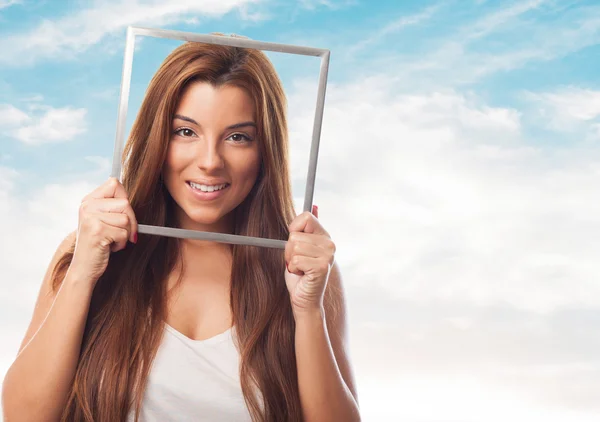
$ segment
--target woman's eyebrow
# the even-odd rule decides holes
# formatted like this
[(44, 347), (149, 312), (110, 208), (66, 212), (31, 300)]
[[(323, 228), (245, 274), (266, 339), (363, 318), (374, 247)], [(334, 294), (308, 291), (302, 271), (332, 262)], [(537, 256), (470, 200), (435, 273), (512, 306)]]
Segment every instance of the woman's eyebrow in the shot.
[[(236, 129), (238, 128), (251, 126), (255, 128), (256, 129), (257, 128), (256, 124), (252, 121), (247, 121), (245, 122), (237, 123), (233, 125), (227, 127), (227, 129)], [(201, 127), (201, 125), (193, 119), (189, 117), (182, 115), (176, 114), (175, 116), (174, 114), (174, 119), (178, 119), (192, 123), (200, 127)]]

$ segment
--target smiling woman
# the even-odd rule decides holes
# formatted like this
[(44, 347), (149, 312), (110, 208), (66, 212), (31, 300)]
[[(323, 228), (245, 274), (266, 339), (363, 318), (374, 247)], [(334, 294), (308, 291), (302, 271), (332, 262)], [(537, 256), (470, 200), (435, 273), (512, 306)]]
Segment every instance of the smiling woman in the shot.
[[(151, 81), (123, 154), (123, 184), (113, 177), (84, 198), (81, 204), (78, 229), (60, 245), (46, 272), (31, 322), (16, 359), (3, 382), (2, 402), (6, 420), (121, 421), (213, 420), (218, 421), (360, 421), (353, 377), (346, 347), (345, 303), (339, 270), (334, 263), (335, 245), (318, 219), (317, 210), (295, 216), (290, 185), (286, 101), (280, 80), (267, 57), (258, 50), (185, 42), (167, 57)], [(288, 240), (284, 254), (276, 249), (146, 235), (137, 238), (138, 223)]]

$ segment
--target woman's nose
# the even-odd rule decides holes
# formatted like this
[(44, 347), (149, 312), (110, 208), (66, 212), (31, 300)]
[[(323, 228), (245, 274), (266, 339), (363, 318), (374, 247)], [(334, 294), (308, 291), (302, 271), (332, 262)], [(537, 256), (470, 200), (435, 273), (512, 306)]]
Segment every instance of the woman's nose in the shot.
[(210, 139), (209, 141), (207, 138), (206, 142), (202, 142), (198, 143), (199, 147), (196, 160), (199, 168), (207, 172), (224, 167), (224, 161), (222, 156), (221, 149), (219, 144), (219, 140)]

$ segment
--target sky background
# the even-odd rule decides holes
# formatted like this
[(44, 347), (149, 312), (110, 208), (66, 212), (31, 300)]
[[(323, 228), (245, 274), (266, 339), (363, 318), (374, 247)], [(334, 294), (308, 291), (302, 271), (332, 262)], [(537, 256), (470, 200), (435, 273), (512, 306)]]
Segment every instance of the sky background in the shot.
[[(206, 33), (235, 33), (259, 40), (331, 49), (331, 59), (314, 199), (321, 221), (336, 243), (349, 305), (350, 347), (364, 420), (417, 422), (596, 421), (600, 418), (600, 89), (597, 58), (600, 53), (600, 5), (593, 1), (388, 1), (346, 0), (66, 1), (0, 0), (0, 322), (1, 328), (0, 375), (9, 368), (28, 325), (43, 274), (58, 243), (76, 226), (79, 201), (110, 175), (127, 24)], [(301, 212), (315, 105), (319, 58), (269, 53), (284, 83), (289, 103), (294, 196)], [(128, 122), (133, 121), (149, 80), (162, 60), (180, 42), (137, 37)]]

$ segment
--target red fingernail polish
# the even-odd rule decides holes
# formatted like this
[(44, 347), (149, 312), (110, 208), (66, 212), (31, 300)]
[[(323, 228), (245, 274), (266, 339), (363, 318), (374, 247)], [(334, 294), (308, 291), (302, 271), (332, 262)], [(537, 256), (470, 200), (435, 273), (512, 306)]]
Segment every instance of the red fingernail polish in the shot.
[(138, 233), (136, 233), (138, 232), (134, 233), (133, 243), (135, 243), (136, 245), (138, 238)]

